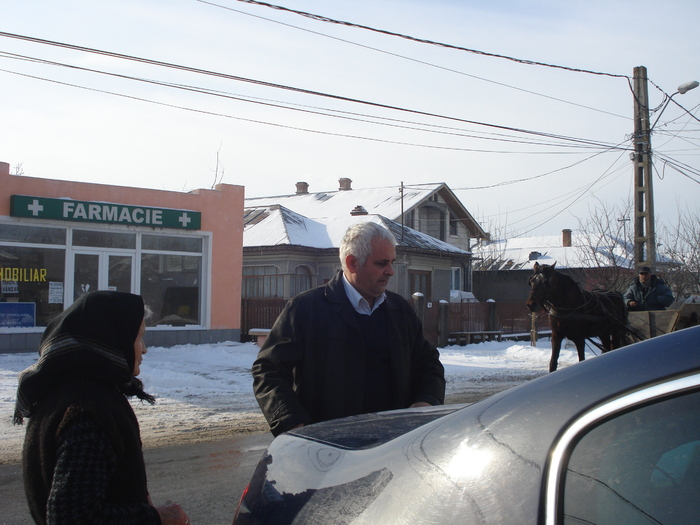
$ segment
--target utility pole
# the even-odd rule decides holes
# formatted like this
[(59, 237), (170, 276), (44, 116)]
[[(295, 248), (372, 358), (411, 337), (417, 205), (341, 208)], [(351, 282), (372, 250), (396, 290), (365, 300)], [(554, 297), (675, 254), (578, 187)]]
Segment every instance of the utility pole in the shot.
[(634, 257), (636, 273), (643, 266), (653, 267), (656, 260), (656, 252), (652, 174), (651, 144), (648, 95), (648, 83), (646, 66), (634, 67), (633, 77), (634, 83), (634, 152), (632, 156), (634, 167)]
[(401, 237), (400, 241), (403, 242), (404, 238), (404, 184), (402, 180), (401, 183), (400, 189), (401, 201)]

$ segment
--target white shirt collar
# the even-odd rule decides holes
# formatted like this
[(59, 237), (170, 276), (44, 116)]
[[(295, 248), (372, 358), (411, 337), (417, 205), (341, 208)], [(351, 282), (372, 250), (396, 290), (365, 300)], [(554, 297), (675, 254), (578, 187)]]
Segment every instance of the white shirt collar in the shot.
[(346, 294), (352, 306), (359, 314), (370, 315), (384, 302), (386, 295), (384, 292), (375, 299), (373, 307), (371, 309), (367, 300), (361, 296), (361, 295), (346, 278), (343, 271), (342, 276), (342, 280)]

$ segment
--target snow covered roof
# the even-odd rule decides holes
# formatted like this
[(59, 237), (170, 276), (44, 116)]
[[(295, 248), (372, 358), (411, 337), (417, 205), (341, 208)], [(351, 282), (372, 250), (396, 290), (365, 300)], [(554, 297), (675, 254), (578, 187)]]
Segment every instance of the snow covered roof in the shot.
[(419, 231), (411, 229), (380, 215), (372, 214), (354, 216), (349, 213), (338, 216), (311, 219), (279, 205), (245, 207), (243, 247), (277, 246), (284, 245), (323, 249), (339, 247), (343, 236), (350, 226), (359, 222), (371, 221), (382, 225), (392, 232), (401, 246), (430, 251), (448, 252), (458, 256), (470, 253)]
[[(314, 193), (300, 193), (288, 195), (252, 198), (245, 198), (245, 207), (253, 207), (279, 205), (310, 218), (319, 219), (345, 214), (349, 215), (351, 210), (359, 205), (365, 208), (369, 214), (380, 214), (391, 219), (398, 219), (401, 214), (401, 195), (398, 186), (390, 187), (342, 190)], [(422, 185), (420, 188), (412, 186), (404, 190), (404, 210), (408, 211), (443, 185), (438, 183)]]
[(634, 268), (634, 261), (627, 256), (633, 253), (632, 247), (621, 239), (606, 235), (595, 241), (588, 232), (571, 232), (571, 246), (565, 246), (561, 235), (515, 238), (481, 243), (474, 247), (475, 269), (482, 270), (531, 270), (535, 262), (542, 264), (556, 264), (558, 268), (575, 268), (608, 267), (614, 266), (626, 268)]
[(265, 197), (245, 198), (245, 208), (271, 207), (278, 205), (307, 218), (319, 221), (336, 219), (347, 215), (358, 206), (364, 208), (368, 214), (380, 215), (391, 220), (401, 221), (402, 212), (407, 213), (438, 192), (455, 214), (457, 219), (462, 221), (473, 237), (482, 238), (488, 236), (445, 183), (432, 183), (404, 186), (402, 203), (401, 188), (397, 186), (357, 189), (350, 189), (349, 178), (347, 183), (346, 188), (333, 191), (310, 193), (306, 191), (307, 187), (295, 194)]

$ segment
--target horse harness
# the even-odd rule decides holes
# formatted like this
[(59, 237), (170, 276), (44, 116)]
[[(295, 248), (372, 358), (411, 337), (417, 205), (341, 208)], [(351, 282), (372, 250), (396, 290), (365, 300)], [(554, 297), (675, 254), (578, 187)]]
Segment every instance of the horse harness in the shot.
[[(585, 321), (598, 323), (610, 319), (607, 309), (600, 299), (597, 294), (585, 291), (579, 284), (579, 289), (583, 297), (589, 297), (586, 301), (575, 307), (555, 307), (548, 299), (544, 302), (543, 307), (552, 318), (563, 319), (574, 321)], [(585, 312), (588, 306), (592, 306), (589, 310), (594, 309), (598, 306), (602, 309), (603, 313), (608, 315), (596, 315)]]

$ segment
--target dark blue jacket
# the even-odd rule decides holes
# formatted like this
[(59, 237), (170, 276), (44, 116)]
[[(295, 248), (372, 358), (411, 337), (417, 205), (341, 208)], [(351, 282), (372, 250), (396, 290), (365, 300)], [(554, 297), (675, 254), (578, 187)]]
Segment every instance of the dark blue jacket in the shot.
[[(637, 277), (633, 283), (624, 294), (625, 304), (631, 310), (664, 310), (673, 303), (674, 299), (670, 288), (665, 284), (664, 280), (652, 274), (649, 287), (643, 285)], [(631, 309), (629, 303), (632, 301), (638, 303), (637, 307)]]

